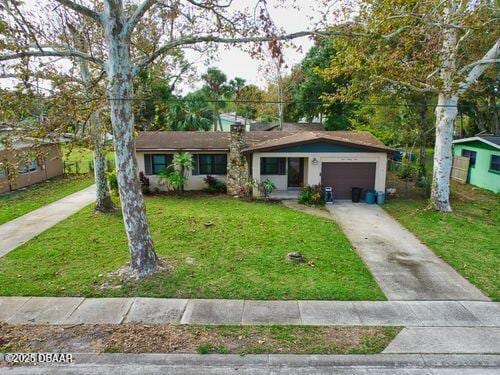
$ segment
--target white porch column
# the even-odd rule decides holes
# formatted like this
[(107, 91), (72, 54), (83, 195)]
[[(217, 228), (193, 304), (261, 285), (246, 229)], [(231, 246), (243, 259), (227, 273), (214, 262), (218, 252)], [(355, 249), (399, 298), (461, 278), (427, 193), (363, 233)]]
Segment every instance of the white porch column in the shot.
[[(252, 156), (252, 180), (256, 180), (260, 182), (260, 155), (257, 153), (253, 153)], [(254, 197), (260, 197), (260, 190), (259, 188), (254, 186), (253, 188), (253, 192), (252, 192)]]
[(382, 154), (377, 161), (376, 167), (375, 188), (376, 191), (381, 191), (385, 192), (386, 184), (387, 162), (387, 154)]
[[(312, 154), (308, 156), (308, 166), (307, 173), (308, 171), (307, 181), (308, 185), (317, 185), (321, 183), (321, 159), (320, 155), (316, 154)], [(315, 164), (313, 164), (313, 160), (315, 160), (318, 162)]]

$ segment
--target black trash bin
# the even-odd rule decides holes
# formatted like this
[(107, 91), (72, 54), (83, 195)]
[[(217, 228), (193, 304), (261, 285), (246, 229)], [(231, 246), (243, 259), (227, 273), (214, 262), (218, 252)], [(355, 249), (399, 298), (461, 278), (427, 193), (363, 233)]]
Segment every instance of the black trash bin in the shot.
[(359, 202), (361, 198), (362, 188), (357, 187), (353, 187), (352, 190), (352, 202)]

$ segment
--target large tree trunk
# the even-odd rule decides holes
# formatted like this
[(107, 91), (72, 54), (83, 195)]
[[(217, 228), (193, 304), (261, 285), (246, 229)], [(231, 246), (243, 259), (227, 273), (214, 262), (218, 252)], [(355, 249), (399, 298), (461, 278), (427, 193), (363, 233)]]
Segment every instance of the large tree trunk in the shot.
[(278, 107), (279, 127), (280, 130), (283, 130), (283, 94), (281, 82), (281, 78), (279, 79), (278, 90), (278, 97), (279, 102)]
[(439, 211), (451, 212), (451, 208), (449, 200), (450, 190), (450, 179), (452, 164), (452, 147), (454, 122), (458, 112), (457, 107), (458, 96), (454, 95), (447, 95), (440, 92), (438, 100), (438, 105), (436, 108), (436, 138), (434, 158), (434, 165), (432, 189), (431, 193), (432, 207)]
[[(94, 147), (93, 151), (94, 167), (94, 171), (96, 186), (96, 203), (95, 210), (99, 212), (108, 212), (114, 209), (106, 176), (107, 174), (107, 162), (105, 144), (105, 133), (103, 128), (99, 127), (98, 131), (94, 135)], [(94, 121), (99, 121), (98, 115), (94, 114)]]
[[(102, 125), (98, 114), (95, 111), (90, 117), (89, 123), (90, 127), (89, 132), (93, 149), (94, 171), (96, 186), (96, 203), (95, 210), (99, 212), (108, 212), (114, 209), (111, 198), (106, 176), (107, 172), (106, 153), (105, 147), (106, 137), (106, 129)], [(86, 60), (80, 59), (80, 73), (85, 90), (85, 94), (89, 98), (91, 97), (92, 85), (92, 80), (90, 76), (90, 69)], [(87, 106), (90, 108), (90, 101)], [(77, 38), (75, 34), (75, 39), (79, 42)]]
[(106, 22), (105, 33), (108, 44), (109, 61), (107, 66), (108, 84), (108, 92), (110, 103), (115, 148), (118, 188), (131, 258), (130, 267), (133, 274), (139, 278), (154, 273), (157, 267), (157, 260), (146, 217), (145, 205), (138, 174), (137, 161), (135, 157), (134, 118), (132, 107), (134, 68), (130, 60), (129, 51), (129, 40), (124, 36), (122, 27), (124, 23), (121, 12), (121, 4), (113, 6), (112, 2), (105, 1)]
[(224, 131), (222, 123), (220, 114), (218, 112), (217, 114), (218, 122), (220, 131)]
[[(458, 112), (457, 106), (458, 98), (458, 94), (453, 84), (453, 75), (456, 70), (456, 60), (457, 30), (453, 28), (447, 27), (443, 29), (443, 42), (441, 50), (441, 63), (440, 76), (443, 86), (438, 97), (438, 103), (436, 107), (436, 134), (433, 177), (431, 196), (431, 206), (438, 211), (451, 212), (451, 208), (449, 199), (450, 191), (450, 180), (452, 164), (452, 146), (454, 122)], [(451, 20), (457, 6), (455, 3), (449, 2), (444, 9), (444, 22), (452, 23)]]
[(214, 129), (212, 130), (216, 131), (218, 130), (218, 126), (219, 118), (218, 111), (216, 110), (214, 110)]
[(423, 104), (420, 115), (421, 116), (419, 130), (419, 141), (420, 145), (419, 158), (419, 167), (418, 172), (417, 181), (421, 180), (427, 174), (426, 167), (426, 149), (427, 127), (427, 109), (428, 99), (426, 95), (424, 95), (423, 100)]

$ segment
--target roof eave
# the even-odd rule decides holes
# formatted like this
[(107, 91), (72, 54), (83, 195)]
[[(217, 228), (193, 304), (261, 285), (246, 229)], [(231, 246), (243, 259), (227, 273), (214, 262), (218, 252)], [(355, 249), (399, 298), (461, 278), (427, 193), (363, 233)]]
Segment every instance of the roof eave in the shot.
[(489, 145), (498, 149), (500, 149), (500, 146), (483, 138), (475, 136), (476, 137), (472, 137), (455, 140), (454, 139), (453, 144), (467, 143), (468, 142), (475, 141), (479, 141)]
[(140, 147), (136, 147), (136, 152), (138, 151), (142, 152), (163, 151), (181, 152), (184, 151), (196, 151), (200, 152), (205, 151), (222, 151), (229, 152), (229, 148), (160, 148), (156, 147), (150, 148)]
[(297, 141), (279, 145), (271, 146), (267, 147), (264, 145), (260, 147), (249, 147), (241, 151), (245, 153), (256, 152), (271, 151), (286, 147), (304, 144), (317, 143), (323, 141), (330, 143), (350, 145), (377, 152), (381, 152), (394, 154), (399, 153), (398, 151), (390, 148), (372, 146), (356, 143), (337, 140), (333, 140), (328, 138), (320, 137), (321, 138), (308, 139), (310, 140)]

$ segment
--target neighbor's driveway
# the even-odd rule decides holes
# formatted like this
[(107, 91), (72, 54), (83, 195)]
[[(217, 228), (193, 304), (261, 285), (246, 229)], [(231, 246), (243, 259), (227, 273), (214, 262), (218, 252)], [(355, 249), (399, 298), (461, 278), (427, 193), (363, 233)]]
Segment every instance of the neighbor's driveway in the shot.
[(437, 256), (427, 247), (379, 206), (360, 203), (354, 203), (346, 201), (327, 206), (333, 217), (339, 224), (375, 278), (381, 288), (389, 300), (489, 300), (482, 292), (461, 276), (452, 268)]
[(67, 196), (57, 201), (30, 212), (0, 226), (0, 257), (5, 255), (17, 247), (28, 241), (37, 235), (75, 213), (89, 204), (95, 201), (96, 191), (96, 186), (93, 185), (89, 187)]

